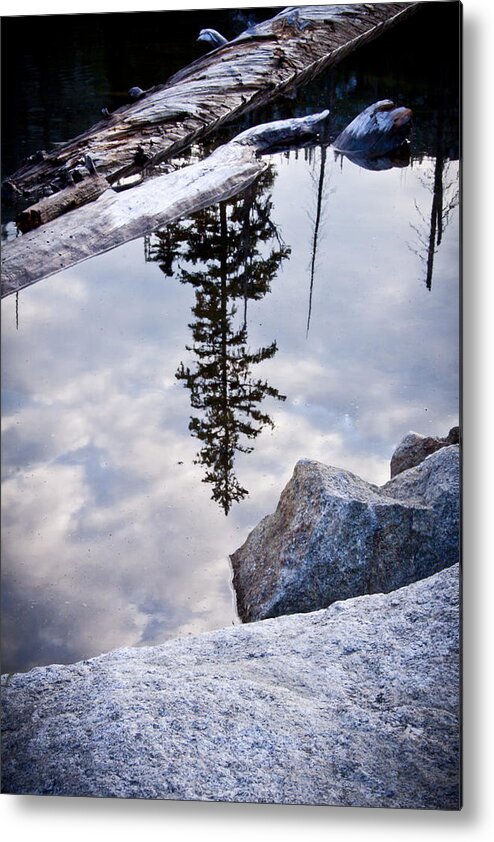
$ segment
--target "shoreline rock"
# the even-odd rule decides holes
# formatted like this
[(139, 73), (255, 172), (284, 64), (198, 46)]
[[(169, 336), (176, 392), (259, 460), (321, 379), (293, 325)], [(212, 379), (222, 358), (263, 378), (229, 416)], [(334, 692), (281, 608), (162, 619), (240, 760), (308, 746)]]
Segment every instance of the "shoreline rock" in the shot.
[(293, 613), (319, 610), (336, 601), (370, 593), (389, 592), (435, 573), (459, 561), (459, 445), (452, 445), (438, 450), (418, 465), (401, 473), (380, 488), (347, 471), (308, 460), (299, 460), (289, 482), (282, 493), (276, 511), (262, 520), (249, 535), (243, 545), (230, 556), (239, 616), (245, 623)]
[(390, 594), (365, 596), (333, 604), (330, 608), (309, 614), (299, 614), (174, 640), (157, 647), (124, 649), (69, 666), (38, 667), (27, 673), (2, 678), (3, 724), (2, 789), (4, 793), (324, 805), (459, 810), (459, 586), (457, 565)]
[(415, 432), (409, 432), (399, 444), (392, 455), (390, 466), (391, 479), (400, 473), (419, 464), (428, 456), (439, 449), (447, 446), (460, 443), (460, 435), (459, 426), (452, 427), (447, 436), (443, 438), (438, 437), (424, 436)]

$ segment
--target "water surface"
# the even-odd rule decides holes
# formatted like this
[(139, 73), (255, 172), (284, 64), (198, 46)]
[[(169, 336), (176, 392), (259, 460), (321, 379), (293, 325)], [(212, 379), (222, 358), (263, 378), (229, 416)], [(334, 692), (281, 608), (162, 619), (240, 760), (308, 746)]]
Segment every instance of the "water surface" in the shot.
[[(269, 157), (267, 171), (252, 188), (231, 200), (43, 281), (4, 300), (2, 310), (3, 490), (2, 569), (3, 671), (24, 670), (37, 664), (78, 661), (118, 646), (148, 644), (237, 622), (228, 557), (264, 515), (273, 511), (297, 460), (306, 457), (346, 468), (377, 484), (387, 481), (392, 450), (408, 430), (444, 436), (458, 420), (458, 164), (456, 55), (429, 54), (423, 73), (412, 71), (411, 45), (420, 21), (410, 25), (399, 48), (390, 37), (348, 60), (301, 93), (243, 122), (318, 111), (331, 102), (333, 134), (369, 103), (388, 95), (413, 108), (416, 122), (409, 165), (375, 172), (335, 156), (330, 144)], [(76, 29), (81, 61), (98, 92), (108, 84), (101, 58), (85, 28)], [(53, 141), (53, 113), (32, 93), (29, 144), (47, 131)], [(14, 143), (6, 154), (12, 163)]]

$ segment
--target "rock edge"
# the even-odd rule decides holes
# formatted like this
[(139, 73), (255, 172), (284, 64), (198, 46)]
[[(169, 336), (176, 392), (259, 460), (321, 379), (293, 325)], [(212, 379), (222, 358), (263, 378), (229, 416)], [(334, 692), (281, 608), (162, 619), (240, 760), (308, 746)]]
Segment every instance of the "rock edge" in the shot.
[(2, 679), (3, 716), (3, 792), (58, 795), (434, 809), (459, 809), (459, 747), (458, 566), (397, 591), (339, 602), (322, 611), (240, 626), (147, 648), (124, 649), (70, 666), (43, 667)]

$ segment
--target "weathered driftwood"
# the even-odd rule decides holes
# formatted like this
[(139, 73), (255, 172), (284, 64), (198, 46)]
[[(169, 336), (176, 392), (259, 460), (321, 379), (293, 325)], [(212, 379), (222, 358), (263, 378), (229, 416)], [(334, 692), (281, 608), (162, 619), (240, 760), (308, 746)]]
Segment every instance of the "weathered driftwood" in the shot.
[(178, 153), (225, 122), (311, 80), (322, 70), (335, 63), (357, 47), (373, 39), (414, 11), (420, 3), (357, 4), (290, 7), (272, 19), (253, 27), (232, 41), (207, 54), (170, 78), (167, 83), (149, 90), (135, 102), (119, 109), (82, 134), (49, 153), (41, 152), (6, 180), (4, 185), (15, 195), (35, 202), (50, 189), (64, 189), (74, 167), (78, 168), (86, 155), (90, 155), (100, 173), (112, 184), (152, 163), (165, 160)]
[(17, 219), (17, 226), (21, 232), (25, 233), (46, 223), (69, 211), (95, 200), (108, 188), (108, 181), (102, 176), (93, 173), (78, 184), (43, 199), (23, 211)]
[(129, 191), (117, 192), (110, 187), (92, 204), (83, 206), (5, 244), (2, 250), (2, 297), (88, 258), (97, 255), (219, 201), (226, 200), (246, 187), (262, 172), (268, 164), (258, 156), (280, 142), (298, 144), (318, 140), (329, 111), (307, 117), (274, 122), (249, 129), (215, 151), (205, 160), (168, 174), (151, 178)]

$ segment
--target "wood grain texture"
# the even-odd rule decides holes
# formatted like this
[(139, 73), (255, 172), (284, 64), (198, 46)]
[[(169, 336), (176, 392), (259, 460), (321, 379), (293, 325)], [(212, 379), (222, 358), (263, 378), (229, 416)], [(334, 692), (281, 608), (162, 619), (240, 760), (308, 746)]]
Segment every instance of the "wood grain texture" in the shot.
[(249, 129), (216, 150), (206, 159), (171, 173), (148, 179), (139, 186), (119, 193), (109, 187), (96, 201), (69, 212), (5, 244), (2, 249), (2, 297), (89, 258), (144, 235), (180, 218), (191, 214), (213, 203), (227, 199), (244, 189), (258, 177), (267, 165), (257, 154), (277, 142), (298, 143), (318, 139), (320, 130), (330, 112), (326, 111), (308, 117), (274, 122)]
[(154, 163), (161, 162), (180, 152), (227, 121), (268, 102), (280, 95), (313, 79), (319, 72), (335, 63), (359, 46), (375, 38), (416, 10), (418, 3), (361, 4), (290, 7), (273, 18), (251, 28), (232, 41), (214, 50), (172, 76), (166, 83), (151, 89), (136, 102), (121, 108), (80, 135), (49, 153), (41, 152), (6, 180), (5, 185), (13, 194), (29, 201), (37, 201), (49, 184), (59, 191), (72, 168), (79, 166), (85, 156), (90, 155), (98, 171), (111, 184)]
[(91, 175), (78, 184), (40, 200), (21, 213), (17, 220), (17, 226), (21, 232), (25, 233), (51, 221), (59, 216), (97, 199), (108, 187), (108, 182), (103, 176)]

